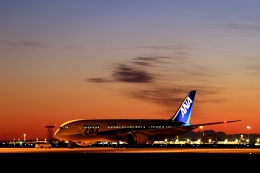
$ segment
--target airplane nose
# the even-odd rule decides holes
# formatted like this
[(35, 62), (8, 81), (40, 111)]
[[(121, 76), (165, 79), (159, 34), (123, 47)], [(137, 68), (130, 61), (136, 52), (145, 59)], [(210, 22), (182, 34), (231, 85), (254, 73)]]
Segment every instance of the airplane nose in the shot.
[(57, 138), (58, 138), (59, 134), (58, 136), (60, 129), (57, 129), (55, 133), (54, 132), (54, 137)]

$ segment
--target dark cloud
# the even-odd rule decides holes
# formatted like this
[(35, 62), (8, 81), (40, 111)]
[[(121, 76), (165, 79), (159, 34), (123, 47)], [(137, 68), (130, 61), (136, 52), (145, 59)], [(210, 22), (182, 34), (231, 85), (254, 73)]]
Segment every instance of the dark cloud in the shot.
[(0, 40), (0, 45), (14, 47), (45, 47), (45, 44), (43, 42), (31, 41), (12, 41), (4, 40)]
[(188, 44), (182, 43), (177, 44), (173, 43), (172, 44), (170, 43), (168, 43), (172, 45), (155, 45), (141, 46), (137, 46), (133, 48), (144, 49), (161, 50), (179, 50), (177, 51), (184, 50), (191, 50), (190, 46)]
[(167, 63), (162, 60), (165, 59), (169, 59), (169, 57), (157, 56), (153, 56), (155, 57), (138, 57), (134, 58), (127, 63), (122, 64), (124, 63), (114, 65), (110, 67), (111, 73), (111, 80), (105, 80), (101, 78), (91, 78), (86, 80), (86, 81), (93, 82), (112, 82), (118, 81), (116, 82), (136, 83), (149, 83), (154, 82), (155, 76), (154, 74), (150, 73), (145, 69), (142, 67), (146, 66), (150, 66), (150, 67), (154, 64)]
[(155, 104), (160, 105), (164, 108), (166, 114), (172, 114), (177, 111), (178, 108), (181, 104), (187, 95), (189, 91), (194, 90), (198, 91), (195, 97), (196, 103), (195, 109), (200, 112), (198, 116), (202, 117), (205, 115), (203, 111), (204, 107), (204, 103), (219, 103), (226, 102), (227, 100), (223, 98), (222, 98), (218, 95), (221, 94), (221, 89), (212, 87), (209, 87), (205, 86), (205, 87), (197, 85), (197, 86), (180, 85), (178, 86), (176, 85), (171, 87), (167, 86), (164, 86), (152, 87), (145, 89), (138, 89), (130, 91), (127, 94), (128, 97), (144, 101), (145, 102), (150, 102)]
[(117, 66), (112, 75), (113, 78), (118, 81), (132, 83), (148, 83), (152, 82), (153, 78), (151, 74), (143, 70), (137, 69), (134, 68), (126, 65), (120, 64), (122, 65)]
[(86, 81), (93, 82), (114, 82), (137, 83), (152, 83), (156, 82), (157, 77), (159, 76), (165, 75), (165, 71), (169, 71), (173, 68), (177, 68), (175, 70), (181, 69), (181, 67), (177, 67), (180, 62), (182, 63), (187, 60), (188, 53), (186, 51), (191, 49), (189, 45), (185, 43), (176, 43), (171, 41), (165, 45), (159, 45), (141, 46), (137, 46), (133, 48), (143, 48), (154, 49), (158, 50), (162, 49), (173, 50), (170, 54), (172, 56), (160, 56), (152, 54), (152, 55), (136, 57), (131, 59), (126, 62), (119, 64), (109, 66), (109, 70), (111, 71), (111, 80), (105, 80), (99, 77), (94, 79), (96, 80), (91, 79), (87, 79)]
[(89, 78), (91, 79), (87, 79), (86, 81), (99, 83), (106, 82), (107, 82), (107, 81), (101, 78)]
[(132, 91), (129, 93), (128, 94), (129, 97), (138, 99), (142, 100), (146, 102), (154, 102), (152, 103), (163, 105), (168, 107), (169, 106), (174, 106), (179, 105), (179, 103), (183, 101), (185, 92), (187, 94), (188, 91), (184, 89), (178, 88), (173, 88), (161, 87), (163, 88), (157, 87), (159, 88), (152, 88), (140, 90)]
[(216, 103), (224, 102), (227, 100), (220, 98), (216, 96), (222, 92), (219, 88), (212, 88), (212, 89), (205, 87), (198, 86), (194, 86), (182, 85), (184, 86), (180, 86), (166, 87), (168, 86), (149, 88), (150, 89), (139, 90), (133, 91), (129, 93), (128, 94), (129, 97), (136, 98), (141, 100), (153, 102), (154, 103), (163, 105), (168, 107), (177, 106), (183, 101), (188, 92), (192, 90), (196, 90), (199, 96), (196, 102), (201, 103), (207, 102)]
[[(221, 92), (221, 88), (211, 87), (210, 82), (216, 78), (218, 73), (215, 73), (213, 68), (197, 65), (178, 57), (156, 56), (145, 56), (143, 57), (138, 57), (134, 58), (127, 63), (121, 64), (113, 65), (111, 69), (111, 80), (105, 80), (101, 78), (91, 78), (86, 81), (93, 82), (111, 82), (138, 83), (149, 84), (147, 85), (136, 85), (136, 87), (126, 91), (123, 91), (128, 97), (151, 102), (162, 105), (169, 108), (174, 108), (174, 106), (178, 106), (185, 96), (190, 90), (196, 90), (200, 92), (200, 98), (196, 102), (201, 103), (205, 102), (209, 102), (218, 103), (226, 101), (217, 95)], [(184, 81), (188, 81), (191, 83), (187, 85), (180, 85)], [(148, 73), (149, 69), (154, 73)]]

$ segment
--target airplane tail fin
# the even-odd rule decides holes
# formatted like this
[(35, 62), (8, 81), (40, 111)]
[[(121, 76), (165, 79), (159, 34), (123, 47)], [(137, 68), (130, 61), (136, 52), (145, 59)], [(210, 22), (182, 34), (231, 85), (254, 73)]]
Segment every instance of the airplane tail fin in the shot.
[(197, 91), (194, 90), (190, 91), (181, 105), (177, 111), (171, 119), (171, 120), (186, 123), (184, 124), (189, 124), (190, 118), (192, 113), (192, 109), (194, 104), (194, 101), (196, 92)]

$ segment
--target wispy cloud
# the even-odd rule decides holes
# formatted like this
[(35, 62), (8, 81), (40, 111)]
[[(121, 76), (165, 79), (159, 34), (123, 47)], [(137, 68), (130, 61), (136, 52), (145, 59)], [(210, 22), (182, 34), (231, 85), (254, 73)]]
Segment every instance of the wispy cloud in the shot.
[(260, 74), (260, 64), (253, 64), (249, 65), (245, 65), (244, 68), (245, 69), (250, 72), (250, 75), (255, 75), (259, 76)]
[(0, 45), (4, 46), (15, 47), (46, 47), (46, 46), (43, 42), (33, 41), (26, 41), (28, 40), (20, 41), (14, 41), (4, 40), (0, 40)]
[[(218, 88), (211, 84), (211, 81), (218, 77), (218, 73), (217, 69), (200, 65), (195, 63), (188, 57), (189, 53), (186, 51), (176, 50), (171, 53), (171, 56), (152, 56), (154, 55), (146, 56), (141, 56), (133, 58), (121, 63), (111, 65), (109, 69), (110, 73), (110, 79), (105, 79), (100, 77), (87, 79), (86, 81), (91, 82), (103, 83), (108, 82), (115, 82), (135, 84), (135, 88), (129, 85), (129, 88), (124, 88), (122, 91), (125, 97), (133, 98), (161, 105), (171, 112), (175, 110), (177, 105), (178, 107), (189, 91), (194, 89), (198, 91), (199, 96), (196, 102), (200, 105), (205, 102), (221, 103), (227, 101), (220, 97), (219, 94), (223, 88)], [(186, 46), (181, 46), (178, 48), (182, 48)], [(178, 46), (174, 48), (177, 49)]]
[(143, 49), (147, 49), (160, 50), (177, 50), (175, 49), (182, 50), (186, 50), (187, 48), (188, 47), (184, 44), (181, 44), (177, 46), (170, 46), (164, 45), (158, 46), (154, 45), (146, 46), (136, 46), (135, 48)]
[(255, 31), (259, 32), (260, 30), (260, 26), (257, 22), (257, 24), (253, 23), (249, 24), (251, 23), (246, 23), (240, 24), (242, 23), (237, 23), (231, 22), (233, 23), (229, 23), (228, 22), (227, 27), (234, 30), (238, 30), (247, 32), (250, 31)]
[(147, 101), (166, 106), (166, 107), (170, 107), (179, 106), (180, 104), (184, 99), (186, 94), (190, 91), (195, 89), (199, 93), (199, 97), (196, 100), (197, 103), (203, 103), (205, 102), (210, 103), (208, 102), (214, 103), (218, 103), (226, 101), (225, 99), (222, 99), (216, 96), (219, 94), (219, 88), (215, 87), (211, 89), (210, 87), (204, 87), (197, 85), (189, 85), (191, 86), (185, 85), (165, 86), (158, 86), (160, 85), (146, 89), (131, 91), (128, 94), (129, 97), (135, 98), (143, 100), (147, 102)]
[(184, 43), (177, 43), (174, 41), (170, 41), (167, 43), (156, 43), (156, 45), (147, 45), (147, 43), (138, 43), (141, 45), (135, 46), (132, 48), (139, 49), (143, 49), (160, 50), (167, 50), (167, 51), (169, 50), (177, 52), (181, 52), (189, 50), (192, 50), (192, 48), (190, 44)]
[[(251, 34), (251, 36), (259, 33), (260, 29), (260, 21), (258, 13), (248, 12), (250, 13), (242, 13), (241, 11), (241, 15), (228, 19), (227, 17), (225, 24), (226, 28), (231, 29), (234, 31), (238, 31), (238, 32), (247, 34), (248, 37), (248, 34)], [(251, 15), (248, 14), (251, 13)], [(256, 10), (258, 10), (257, 8)]]
[[(242, 85), (236, 88), (232, 88), (234, 89), (243, 90), (259, 90), (260, 87), (257, 86), (257, 82), (259, 81), (260, 69), (260, 59), (257, 54), (253, 55), (249, 55), (251, 54), (244, 55), (239, 57), (239, 63), (236, 69), (238, 71), (235, 73), (239, 73), (238, 72), (246, 77), (244, 81), (242, 82), (246, 85)], [(253, 85), (253, 87), (250, 87), (250, 85)], [(248, 82), (245, 81), (246, 79)], [(253, 84), (254, 83), (256, 84)]]
[(88, 82), (94, 82), (99, 83), (108, 82), (108, 81), (102, 78), (90, 78), (85, 80)]
[(79, 47), (75, 46), (68, 46), (66, 47), (65, 48), (65, 49), (70, 50), (77, 49)]
[[(157, 74), (156, 75), (155, 69), (159, 69), (158, 71), (163, 68), (159, 65), (165, 64), (169, 64), (169, 62), (175, 59), (173, 57), (159, 56), (145, 56), (141, 57), (138, 57), (131, 59), (124, 63), (116, 64), (111, 65), (109, 69), (111, 73), (110, 79), (104, 79), (99, 77), (97, 78), (91, 78), (86, 80), (86, 81), (93, 82), (116, 82), (135, 83), (152, 83), (156, 82), (157, 77), (161, 75)], [(177, 58), (179, 62), (181, 59)]]
[(145, 56), (141, 57), (138, 57), (134, 58), (131, 60), (129, 61), (132, 63), (136, 65), (145, 66), (154, 66), (159, 64), (163, 64), (168, 63), (165, 61), (172, 59), (171, 57), (161, 56)]

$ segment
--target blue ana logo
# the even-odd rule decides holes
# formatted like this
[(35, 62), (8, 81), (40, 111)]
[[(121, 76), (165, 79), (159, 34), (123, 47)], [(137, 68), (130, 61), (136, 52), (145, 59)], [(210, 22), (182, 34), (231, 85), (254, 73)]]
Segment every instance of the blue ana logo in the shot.
[(190, 108), (190, 104), (193, 102), (188, 96), (187, 98), (184, 102), (181, 107), (182, 118), (184, 118), (184, 116), (187, 112), (187, 108), (188, 110)]

